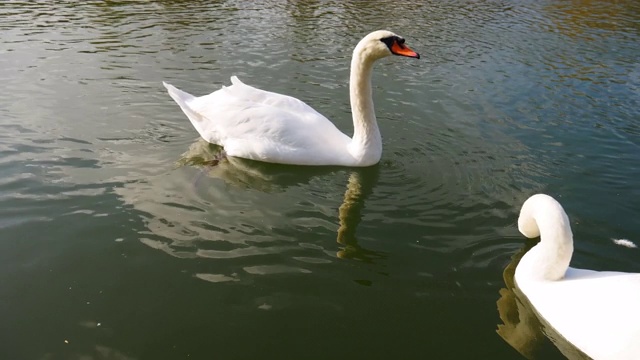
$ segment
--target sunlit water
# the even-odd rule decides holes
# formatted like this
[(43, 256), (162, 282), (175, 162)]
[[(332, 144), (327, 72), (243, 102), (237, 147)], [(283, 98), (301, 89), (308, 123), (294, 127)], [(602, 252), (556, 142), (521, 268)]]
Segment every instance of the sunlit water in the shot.
[[(569, 214), (577, 240), (573, 266), (639, 272), (640, 252), (613, 244), (612, 237), (640, 242), (640, 186), (640, 7), (636, 1), (436, 2), (219, 2), (191, 1), (55, 2), (0, 2), (0, 174), (0, 357), (8, 359), (297, 359), (358, 358), (510, 359), (525, 356), (548, 359), (563, 357), (534, 324), (526, 327), (523, 341), (515, 340), (521, 319), (511, 293), (513, 258), (525, 245), (515, 226), (520, 204), (531, 194), (544, 191), (560, 199)], [(302, 98), (350, 134), (352, 128), (348, 99), (348, 66), (352, 48), (363, 35), (381, 27), (402, 34), (423, 59), (388, 58), (375, 65), (374, 98), (385, 150), (380, 165), (365, 169), (292, 167), (229, 159), (212, 167), (204, 165), (217, 151), (202, 141), (160, 83), (164, 80), (197, 95), (216, 90), (234, 74), (250, 85)]]

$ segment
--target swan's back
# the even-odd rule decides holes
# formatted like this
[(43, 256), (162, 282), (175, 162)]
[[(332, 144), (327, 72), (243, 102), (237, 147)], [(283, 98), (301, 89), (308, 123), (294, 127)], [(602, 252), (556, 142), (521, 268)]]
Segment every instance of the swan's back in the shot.
[(610, 359), (623, 360), (640, 359), (640, 273), (601, 272), (581, 269), (569, 268), (564, 279), (557, 281), (543, 281), (535, 282), (519, 281), (516, 272), (516, 282), (542, 319), (569, 342), (594, 359)]
[(168, 84), (164, 84), (172, 98), (176, 101), (203, 139), (211, 143), (223, 146), (228, 155), (257, 160), (265, 160), (287, 164), (318, 165), (341, 165), (340, 160), (345, 165), (353, 165), (353, 158), (346, 149), (351, 139), (338, 130), (333, 123), (305, 103), (292, 97), (262, 90), (246, 85), (235, 77), (231, 77), (232, 85), (201, 97), (195, 97)]

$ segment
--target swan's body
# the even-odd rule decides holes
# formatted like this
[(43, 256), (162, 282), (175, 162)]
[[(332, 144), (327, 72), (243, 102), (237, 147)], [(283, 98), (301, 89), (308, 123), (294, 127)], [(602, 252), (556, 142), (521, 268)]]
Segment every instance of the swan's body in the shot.
[(203, 139), (211, 143), (223, 146), (227, 155), (261, 161), (297, 165), (320, 165), (369, 166), (377, 163), (381, 158), (382, 142), (375, 116), (372, 99), (371, 74), (375, 60), (392, 54), (420, 58), (417, 54), (404, 45), (404, 39), (388, 31), (376, 31), (363, 38), (354, 49), (351, 65), (350, 96), (354, 126), (354, 134), (352, 139), (337, 129), (333, 123), (303, 102), (293, 97), (261, 90), (244, 84), (235, 76), (231, 77), (232, 85), (201, 97), (195, 97), (164, 82), (170, 95), (181, 108)]
[(538, 314), (558, 333), (574, 346), (595, 360), (605, 359), (620, 360), (640, 359), (640, 273), (604, 272), (572, 268), (569, 265), (573, 251), (573, 238), (568, 217), (560, 204), (548, 195), (538, 194), (528, 199), (523, 205), (518, 222), (519, 231), (529, 238), (540, 236), (540, 242), (525, 254), (516, 268), (515, 281), (518, 287), (533, 306)]

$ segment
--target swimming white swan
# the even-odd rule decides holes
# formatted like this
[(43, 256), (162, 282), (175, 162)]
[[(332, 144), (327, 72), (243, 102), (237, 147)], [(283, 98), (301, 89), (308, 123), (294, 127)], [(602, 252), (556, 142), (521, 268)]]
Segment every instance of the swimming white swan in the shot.
[(522, 207), (518, 221), (518, 227), (521, 233), (527, 237), (532, 238), (540, 236), (541, 241), (524, 255), (517, 266), (515, 274), (516, 285), (528, 299), (542, 319), (574, 346), (595, 360), (606, 359), (640, 359), (640, 273), (607, 272), (579, 269), (569, 267), (573, 251), (573, 237), (568, 217), (560, 204), (549, 195), (537, 194), (526, 200)]
[(170, 95), (181, 108), (203, 139), (211, 143), (223, 146), (227, 155), (267, 162), (298, 165), (370, 166), (379, 162), (382, 151), (382, 140), (376, 120), (372, 98), (371, 75), (374, 61), (393, 54), (408, 57), (419, 58), (419, 54), (407, 47), (403, 38), (388, 31), (380, 30), (368, 34), (355, 46), (351, 63), (350, 88), (350, 97), (354, 127), (353, 139), (349, 137), (336, 128), (334, 124), (305, 103), (293, 97), (265, 91), (243, 84), (236, 76), (231, 77), (232, 86), (226, 87), (202, 97), (195, 97), (163, 82)]

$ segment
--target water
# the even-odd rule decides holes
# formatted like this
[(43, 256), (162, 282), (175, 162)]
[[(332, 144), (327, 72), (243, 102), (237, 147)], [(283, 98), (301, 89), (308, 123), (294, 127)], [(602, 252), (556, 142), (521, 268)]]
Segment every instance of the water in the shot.
[[(521, 203), (531, 194), (544, 191), (558, 198), (568, 211), (577, 238), (573, 266), (638, 272), (639, 251), (615, 245), (611, 238), (627, 238), (639, 243), (640, 95), (640, 5), (631, 1), (411, 2), (337, 2), (295, 1), (237, 2), (171, 1), (3, 2), (0, 6), (0, 129), (0, 317), (1, 359), (200, 359), (365, 358), (518, 359), (519, 351), (533, 358), (564, 358), (534, 325), (523, 346), (508, 344), (518, 329), (517, 305), (509, 288), (515, 261), (526, 244), (514, 225)], [(197, 95), (215, 90), (233, 74), (252, 85), (302, 98), (349, 133), (348, 66), (352, 48), (365, 33), (385, 27), (402, 35), (424, 59), (386, 58), (374, 68), (374, 100), (385, 147), (380, 165), (365, 169), (290, 167), (244, 161), (223, 162), (212, 168), (202, 165), (216, 150), (201, 141), (160, 83), (164, 80)]]

